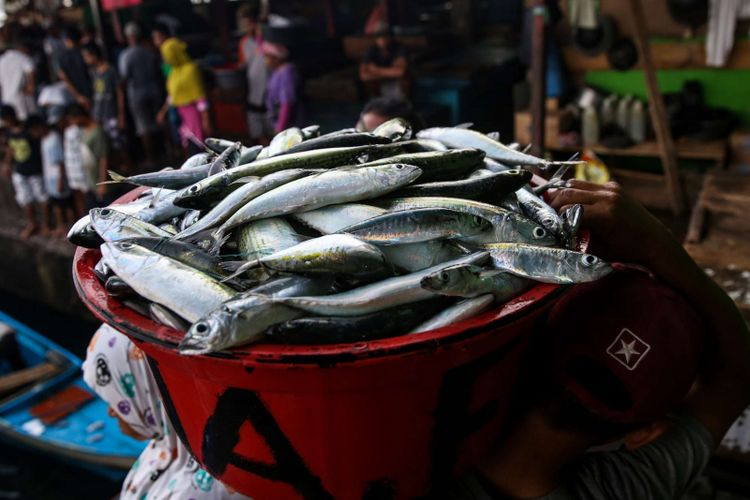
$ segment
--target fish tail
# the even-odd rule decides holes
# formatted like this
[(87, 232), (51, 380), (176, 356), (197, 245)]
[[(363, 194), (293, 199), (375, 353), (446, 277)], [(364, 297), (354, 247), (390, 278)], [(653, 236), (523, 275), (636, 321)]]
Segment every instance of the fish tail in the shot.
[(221, 248), (228, 240), (230, 236), (229, 234), (225, 235), (220, 229), (211, 234), (213, 241), (209, 248), (208, 247), (208, 252), (213, 255), (219, 255)]
[[(259, 259), (255, 259), (250, 261), (242, 263), (242, 264), (235, 268), (234, 272), (229, 276), (221, 280), (222, 284), (223, 283), (236, 278), (243, 274), (247, 271), (255, 267), (260, 265)], [(230, 271), (233, 266), (237, 264), (236, 260), (235, 262), (226, 262), (219, 264), (224, 270)]]

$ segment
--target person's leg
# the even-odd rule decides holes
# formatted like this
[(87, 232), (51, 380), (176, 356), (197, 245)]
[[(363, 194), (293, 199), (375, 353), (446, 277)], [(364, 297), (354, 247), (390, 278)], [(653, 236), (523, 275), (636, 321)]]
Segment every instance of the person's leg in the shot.
[(20, 239), (25, 240), (38, 230), (35, 219), (33, 206), (34, 196), (29, 177), (13, 172), (11, 179), (15, 194), (16, 201), (23, 211), (26, 221), (26, 225), (20, 234)]
[(49, 214), (47, 202), (48, 202), (48, 197), (45, 189), (43, 175), (36, 175), (29, 178), (33, 196), (35, 203), (39, 206), (41, 221), (41, 232), (45, 237), (49, 232)]
[(55, 222), (55, 229), (51, 232), (54, 237), (64, 238), (66, 233), (66, 226), (64, 220), (62, 201), (61, 199), (50, 199), (49, 207), (51, 206)]
[(30, 203), (23, 207), (24, 216), (26, 220), (26, 225), (20, 234), (20, 240), (26, 240), (38, 231), (39, 227), (36, 222), (33, 204)]
[(84, 192), (77, 190), (73, 190), (72, 193), (73, 206), (76, 218), (82, 218), (86, 213), (86, 200)]

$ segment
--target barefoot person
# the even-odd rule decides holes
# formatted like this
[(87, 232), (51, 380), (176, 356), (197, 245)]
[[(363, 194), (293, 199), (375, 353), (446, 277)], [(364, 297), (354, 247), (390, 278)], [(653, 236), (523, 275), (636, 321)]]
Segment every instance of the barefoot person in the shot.
[[(25, 240), (40, 230), (44, 235), (48, 230), (47, 207), (47, 195), (44, 188), (41, 157), (39, 140), (32, 135), (31, 131), (42, 119), (37, 116), (31, 116), (25, 125), (19, 121), (13, 108), (4, 104), (0, 110), (0, 118), (7, 129), (7, 146), (3, 166), (4, 175), (11, 178), (17, 203), (23, 210), (26, 220), (26, 226), (22, 231), (20, 237)], [(40, 226), (36, 220), (35, 207), (39, 209), (42, 222)]]

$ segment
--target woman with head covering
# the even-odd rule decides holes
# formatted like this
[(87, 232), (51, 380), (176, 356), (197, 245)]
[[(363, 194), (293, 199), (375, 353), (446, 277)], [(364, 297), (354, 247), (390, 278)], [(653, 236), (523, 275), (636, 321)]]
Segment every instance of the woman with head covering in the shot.
[(186, 43), (176, 38), (169, 38), (159, 47), (163, 60), (170, 68), (166, 83), (168, 98), (157, 117), (158, 123), (163, 123), (170, 105), (176, 108), (181, 120), (180, 135), (183, 148), (187, 149), (190, 137), (193, 136), (202, 142), (211, 129), (206, 96), (199, 68), (188, 55)]
[(143, 352), (124, 335), (106, 325), (102, 325), (91, 339), (83, 367), (84, 381), (110, 406), (109, 415), (117, 418), (122, 432), (136, 439), (151, 440), (129, 472), (123, 484), (119, 499), (155, 500), (178, 499), (211, 500), (248, 498), (236, 493), (230, 493), (224, 485), (215, 479), (199, 466), (176, 435), (167, 417), (161, 401), (158, 389)]

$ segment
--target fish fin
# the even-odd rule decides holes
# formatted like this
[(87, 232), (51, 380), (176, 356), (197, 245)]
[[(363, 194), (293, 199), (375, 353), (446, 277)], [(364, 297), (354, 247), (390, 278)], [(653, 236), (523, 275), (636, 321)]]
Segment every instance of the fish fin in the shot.
[(212, 234), (211, 237), (213, 240), (207, 251), (213, 255), (219, 255), (222, 246), (227, 242), (230, 237), (229, 233), (225, 235), (222, 233), (217, 231)]
[(532, 144), (530, 143), (520, 151), (523, 153), (528, 153), (532, 147)]
[(486, 134), (485, 135), (489, 138), (495, 141), (500, 141), (500, 133), (496, 131), (492, 131), (494, 132), (489, 132)]
[(207, 176), (209, 176), (222, 172), (226, 170), (226, 167), (224, 163), (215, 160), (212, 165), (209, 169)]
[(112, 170), (107, 170), (110, 180), (101, 182), (96, 185), (112, 184), (125, 183), (129, 183), (128, 178)]
[(463, 122), (465, 123), (461, 123), (454, 126), (454, 128), (465, 129), (471, 129), (474, 125), (474, 123), (472, 122)]
[(258, 180), (258, 176), (246, 176), (248, 177), (243, 177), (234, 181), (229, 184), (231, 185), (229, 186), (234, 185), (246, 184), (250, 182), (254, 182)]
[[(219, 262), (219, 266), (223, 271), (233, 273), (237, 271), (238, 269), (252, 261), (240, 260), (230, 260), (226, 261)], [(259, 259), (253, 259), (256, 261)]]
[(571, 165), (567, 164), (563, 164), (559, 166), (559, 167), (547, 182), (539, 186), (535, 187), (532, 189), (535, 195), (540, 195), (547, 191), (548, 189), (557, 187), (562, 183), (562, 179), (569, 169)]
[[(255, 259), (250, 261), (244, 262), (237, 267), (232, 274), (225, 278), (220, 281), (220, 282), (224, 283), (239, 277), (247, 271), (256, 267), (260, 265), (260, 261), (257, 259)], [(222, 266), (223, 269), (229, 271), (229, 269)], [(230, 263), (233, 265), (235, 263)]]

